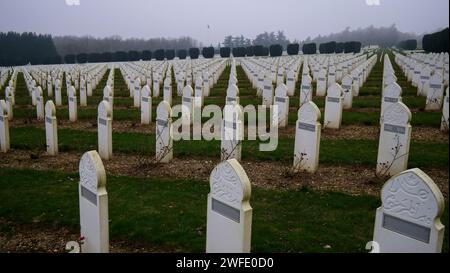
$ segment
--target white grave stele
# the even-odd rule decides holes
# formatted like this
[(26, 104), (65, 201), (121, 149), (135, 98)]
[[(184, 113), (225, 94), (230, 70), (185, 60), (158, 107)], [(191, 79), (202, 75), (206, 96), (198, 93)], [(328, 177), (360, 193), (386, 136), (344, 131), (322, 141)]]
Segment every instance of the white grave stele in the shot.
[(81, 245), (81, 252), (86, 253), (109, 253), (109, 228), (108, 205), (108, 197), (106, 189), (106, 173), (101, 159), (99, 155), (96, 151), (89, 151), (84, 154), (80, 160), (79, 169), (80, 180), (79, 187), (80, 226), (81, 228), (80, 235), (84, 239)]
[(80, 83), (80, 106), (87, 106), (87, 95), (86, 84), (84, 80), (81, 80)]
[(163, 95), (163, 100), (167, 102), (170, 105), (172, 105), (172, 91), (171, 82), (171, 78), (167, 78), (164, 80)]
[(264, 105), (268, 107), (273, 104), (273, 89), (272, 80), (270, 77), (270, 75), (266, 75), (264, 81), (263, 89), (262, 94), (262, 105)]
[(226, 104), (231, 104), (235, 103), (238, 104), (240, 103), (239, 98), (239, 91), (238, 87), (234, 84), (230, 84), (232, 85), (228, 85), (228, 87), (226, 91)]
[(392, 176), (407, 169), (408, 160), (411, 135), (411, 127), (410, 123), (411, 117), (411, 113), (407, 106), (401, 102), (398, 102), (388, 107), (383, 113), (382, 118), (378, 150), (377, 165), (376, 174), (381, 177)]
[(108, 85), (107, 84), (103, 90), (103, 100), (109, 103), (111, 111), (111, 119), (113, 119), (113, 113), (114, 97), (112, 89), (112, 87)]
[(403, 101), (401, 96), (402, 92), (402, 88), (395, 82), (390, 84), (385, 88), (384, 94), (382, 97), (381, 107), (380, 116), (380, 123), (382, 117), (385, 110), (393, 104)]
[(173, 139), (172, 116), (172, 111), (170, 105), (165, 101), (161, 101), (158, 106), (156, 110), (156, 161), (162, 163), (167, 163), (171, 161), (173, 157)]
[(7, 107), (6, 103), (4, 100), (0, 100), (0, 148), (2, 152), (6, 153), (10, 148), (9, 127), (9, 121)]
[(56, 109), (54, 103), (50, 100), (46, 102), (45, 107), (45, 120), (46, 138), (46, 142), (47, 152), (48, 154), (53, 156), (58, 154), (58, 141), (57, 128)]
[(307, 102), (312, 100), (313, 89), (312, 80), (311, 76), (307, 75), (306, 75), (302, 77), (302, 80), (300, 90), (300, 102), (299, 104), (300, 106)]
[(140, 103), (141, 111), (141, 124), (150, 124), (152, 116), (152, 100), (150, 86), (146, 85), (142, 88), (141, 93), (141, 105)]
[[(275, 90), (274, 105), (278, 106), (277, 107), (277, 114), (276, 116), (278, 120), (273, 120), (278, 123), (278, 127), (284, 127), (288, 124), (289, 104), (289, 98), (287, 94), (288, 90), (286, 85), (282, 83), (280, 84), (279, 84)], [(274, 110), (274, 114), (276, 113)]]
[(186, 85), (183, 89), (182, 94), (183, 92), (182, 101), (182, 124), (186, 124), (190, 125), (191, 124), (193, 120), (194, 114), (193, 97), (192, 98), (193, 93), (193, 89), (190, 85)]
[(438, 74), (434, 74), (430, 79), (428, 83), (428, 92), (427, 94), (425, 110), (439, 110), (441, 109), (443, 100), (444, 92), (443, 78), (442, 76)]
[(293, 168), (294, 172), (303, 171), (314, 173), (318, 169), (320, 144), (321, 128), (320, 120), (321, 116), (319, 108), (311, 100), (301, 106), (298, 112), (298, 119), (296, 123), (295, 145), (294, 152), (294, 159)]
[(328, 87), (326, 99), (325, 103), (324, 126), (326, 128), (339, 129), (341, 125), (342, 118), (343, 100), (343, 91), (340, 85), (336, 83), (334, 83)]
[(249, 202), (251, 194), (251, 184), (243, 168), (236, 159), (230, 159), (221, 163), (214, 168), (210, 176), (210, 192), (208, 195), (206, 246), (206, 253), (249, 253), (251, 247), (252, 209)]
[(140, 94), (141, 88), (140, 80), (141, 79), (137, 78), (134, 80), (134, 84), (133, 89), (134, 87), (133, 93), (134, 91), (133, 97), (134, 107), (138, 108), (140, 107), (141, 97), (141, 92)]
[(326, 95), (327, 85), (327, 76), (326, 71), (325, 69), (321, 69), (319, 72), (317, 80), (316, 96), (324, 96)]
[(444, 99), (442, 112), (441, 125), (441, 131), (448, 132), (449, 130), (449, 87), (447, 87), (446, 92)]
[(194, 100), (194, 107), (197, 108), (201, 108), (203, 105), (203, 82), (202, 78), (198, 77), (195, 83)]
[(105, 101), (100, 101), (98, 108), (98, 150), (100, 155), (102, 159), (107, 160), (111, 159), (113, 153), (112, 148), (112, 128), (111, 109), (109, 103)]
[(44, 118), (44, 100), (41, 87), (40, 86), (36, 88), (35, 93), (36, 107), (37, 119), (39, 120), (43, 120)]
[(68, 95), (69, 113), (69, 120), (72, 122), (76, 122), (77, 120), (77, 100), (76, 91), (74, 87), (75, 86), (70, 86), (68, 90)]
[(57, 79), (55, 85), (55, 102), (56, 106), (61, 106), (62, 104), (61, 86), (61, 82), (60, 79)]
[(445, 205), (443, 195), (431, 178), (418, 168), (401, 172), (388, 180), (384, 185), (381, 191), (381, 197), (382, 205), (377, 209), (375, 223), (373, 241), (377, 243), (379, 247), (379, 251), (383, 253), (441, 253), (445, 227), (441, 222), (440, 218), (444, 211)]
[(345, 75), (342, 80), (342, 84), (341, 86), (344, 92), (343, 91), (344, 96), (343, 101), (343, 109), (350, 109), (352, 108), (353, 96), (353, 80), (351, 76), (349, 75)]
[(221, 127), (221, 161), (227, 160), (232, 158), (241, 159), (242, 143), (244, 131), (244, 126), (243, 113), (240, 105), (233, 103), (235, 104), (231, 104), (225, 105), (223, 112), (224, 113), (222, 122)]
[(295, 92), (295, 83), (296, 85), (295, 76), (295, 72), (293, 70), (289, 70), (287, 73), (286, 81), (286, 85), (288, 89), (288, 96), (293, 96)]

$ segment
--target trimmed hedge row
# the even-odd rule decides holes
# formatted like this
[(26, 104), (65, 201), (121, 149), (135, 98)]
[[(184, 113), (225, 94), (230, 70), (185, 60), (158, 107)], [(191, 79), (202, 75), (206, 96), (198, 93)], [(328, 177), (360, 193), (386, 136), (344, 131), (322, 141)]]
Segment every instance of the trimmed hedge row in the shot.
[(445, 52), (449, 52), (449, 28), (447, 28), (443, 30), (442, 31), (430, 34), (425, 35), (423, 36), (422, 45), (423, 49), (428, 52), (433, 52), (438, 53)]

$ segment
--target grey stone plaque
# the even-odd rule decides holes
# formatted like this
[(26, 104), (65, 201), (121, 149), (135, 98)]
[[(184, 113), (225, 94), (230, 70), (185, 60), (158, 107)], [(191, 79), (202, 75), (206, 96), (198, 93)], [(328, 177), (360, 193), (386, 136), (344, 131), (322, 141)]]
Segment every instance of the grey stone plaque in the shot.
[(167, 127), (168, 123), (168, 121), (166, 120), (157, 119), (157, 125), (160, 126)]
[(187, 97), (183, 97), (183, 102), (187, 102), (190, 103), (191, 102), (191, 98)]
[(74, 102), (75, 100), (75, 98), (74, 97), (70, 97), (69, 100), (70, 102)]
[(220, 201), (213, 198), (212, 199), (211, 203), (212, 202), (211, 206), (213, 211), (235, 222), (240, 223), (240, 212), (239, 210), (228, 205)]
[(275, 97), (275, 102), (279, 102), (284, 103), (286, 102), (286, 98), (280, 97)]
[(385, 213), (383, 215), (383, 222), (382, 224), (383, 228), (387, 229), (392, 231), (414, 239), (425, 243), (429, 243), (430, 239), (430, 232), (431, 232), (430, 228), (426, 227), (410, 222), (404, 220)]
[(327, 97), (327, 101), (329, 102), (338, 103), (340, 102), (340, 99), (338, 98), (331, 97)]
[(406, 128), (402, 126), (395, 125), (389, 124), (384, 124), (384, 131), (395, 133), (401, 134), (405, 134)]
[(46, 117), (45, 119), (47, 123), (51, 124), (52, 122), (52, 118), (50, 117)]
[(226, 101), (229, 102), (237, 101), (236, 100), (236, 98), (230, 97), (226, 97)]
[(264, 89), (272, 89), (272, 86), (264, 86)]
[(89, 190), (83, 186), (81, 184), (81, 196), (83, 197), (90, 202), (96, 206), (97, 206), (97, 195)]
[(103, 119), (104, 118), (99, 118), (98, 120), (99, 124), (104, 125), (106, 126), (107, 124), (107, 120)]
[(149, 98), (147, 97), (143, 97), (141, 98), (143, 102), (149, 102)]
[(440, 89), (442, 86), (443, 85), (435, 84), (430, 84), (429, 87), (433, 89)]
[(384, 97), (384, 101), (387, 102), (394, 103), (398, 102), (398, 98), (386, 97)]
[(305, 130), (313, 132), (315, 132), (315, 128), (316, 126), (311, 124), (299, 122), (298, 125), (298, 129)]

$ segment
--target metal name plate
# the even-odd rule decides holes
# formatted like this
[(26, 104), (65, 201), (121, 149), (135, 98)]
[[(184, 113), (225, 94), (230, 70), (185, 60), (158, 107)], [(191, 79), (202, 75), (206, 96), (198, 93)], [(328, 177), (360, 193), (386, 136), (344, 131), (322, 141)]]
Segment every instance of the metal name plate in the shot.
[(420, 79), (427, 80), (429, 79), (429, 76), (421, 76)]
[(425, 243), (430, 243), (430, 237), (431, 229), (411, 222), (406, 221), (402, 219), (384, 213), (383, 216), (382, 227), (389, 230), (403, 235)]
[(275, 97), (275, 102), (279, 102), (284, 103), (286, 102), (286, 98), (279, 97)]
[(272, 89), (272, 86), (264, 86), (264, 89)]
[(109, 102), (109, 98), (108, 97), (105, 97), (102, 99), (106, 101)]
[(230, 97), (226, 97), (226, 101), (230, 102), (235, 101), (236, 101), (236, 98)]
[(318, 78), (319, 81), (325, 81), (325, 78)]
[(149, 102), (149, 98), (147, 97), (143, 97), (140, 99), (144, 102)]
[(107, 120), (103, 119), (104, 118), (99, 118), (98, 121), (99, 124), (104, 125), (106, 126), (107, 124)]
[(46, 122), (51, 124), (52, 122), (52, 118), (51, 117), (47, 117), (45, 118)]
[(157, 119), (156, 121), (158, 126), (167, 127), (168, 123), (168, 121), (166, 120)]
[(294, 78), (289, 78), (286, 80), (290, 81), (294, 81)]
[(36, 97), (36, 101), (40, 102), (41, 101), (40, 97)]
[(163, 90), (169, 90), (169, 87), (167, 86), (163, 88), (165, 89)]
[(97, 195), (89, 190), (83, 186), (81, 184), (81, 196), (83, 197), (90, 202), (96, 206), (97, 206)]
[(183, 97), (183, 102), (186, 102), (190, 103), (191, 102), (191, 98), (189, 97)]
[(327, 98), (328, 103), (329, 102), (338, 103), (340, 102), (340, 98), (328, 97)]
[(213, 198), (212, 198), (211, 202), (212, 210), (213, 211), (237, 223), (240, 223), (240, 211), (220, 201)]
[(329, 76), (335, 76), (335, 73), (329, 73)]
[(316, 127), (315, 125), (299, 122), (298, 125), (298, 129), (305, 130), (313, 132), (315, 132), (315, 127)]
[(398, 98), (384, 97), (384, 101), (387, 102), (394, 103), (398, 102)]
[(74, 100), (74, 97), (70, 97), (69, 100), (70, 102), (74, 102), (75, 98)]
[(384, 131), (395, 133), (401, 134), (405, 134), (406, 128), (402, 126), (388, 124), (384, 124)]
[(304, 89), (309, 90), (310, 88), (310, 86), (304, 85), (303, 84), (302, 89)]

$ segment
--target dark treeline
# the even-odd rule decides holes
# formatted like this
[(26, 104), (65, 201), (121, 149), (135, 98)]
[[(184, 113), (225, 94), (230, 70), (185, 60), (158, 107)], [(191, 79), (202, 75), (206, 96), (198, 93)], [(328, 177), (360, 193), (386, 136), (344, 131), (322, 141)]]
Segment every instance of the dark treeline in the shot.
[(58, 54), (52, 39), (51, 35), (39, 35), (35, 33), (23, 33), (10, 32), (6, 33), (0, 33), (0, 66), (9, 66), (31, 64), (46, 64), (61, 63), (61, 58)]
[(409, 39), (411, 40), (404, 40), (399, 42), (397, 46), (398, 48), (406, 50), (416, 50), (417, 48), (417, 40), (413, 39)]
[(53, 37), (54, 43), (59, 54), (63, 56), (71, 54), (75, 55), (81, 53), (87, 53), (122, 52), (137, 51), (141, 52), (145, 50), (154, 51), (158, 49), (171, 49), (175, 50), (184, 49), (201, 46), (199, 42), (192, 38), (188, 37), (183, 37), (171, 39), (167, 38), (137, 39), (123, 39), (118, 36), (103, 38), (96, 38), (89, 36), (82, 37), (68, 36), (56, 36), (58, 37)]
[(433, 52), (438, 53), (445, 52), (449, 52), (449, 28), (444, 29), (444, 30), (430, 34), (424, 35), (422, 43), (423, 45), (423, 49), (428, 52)]

